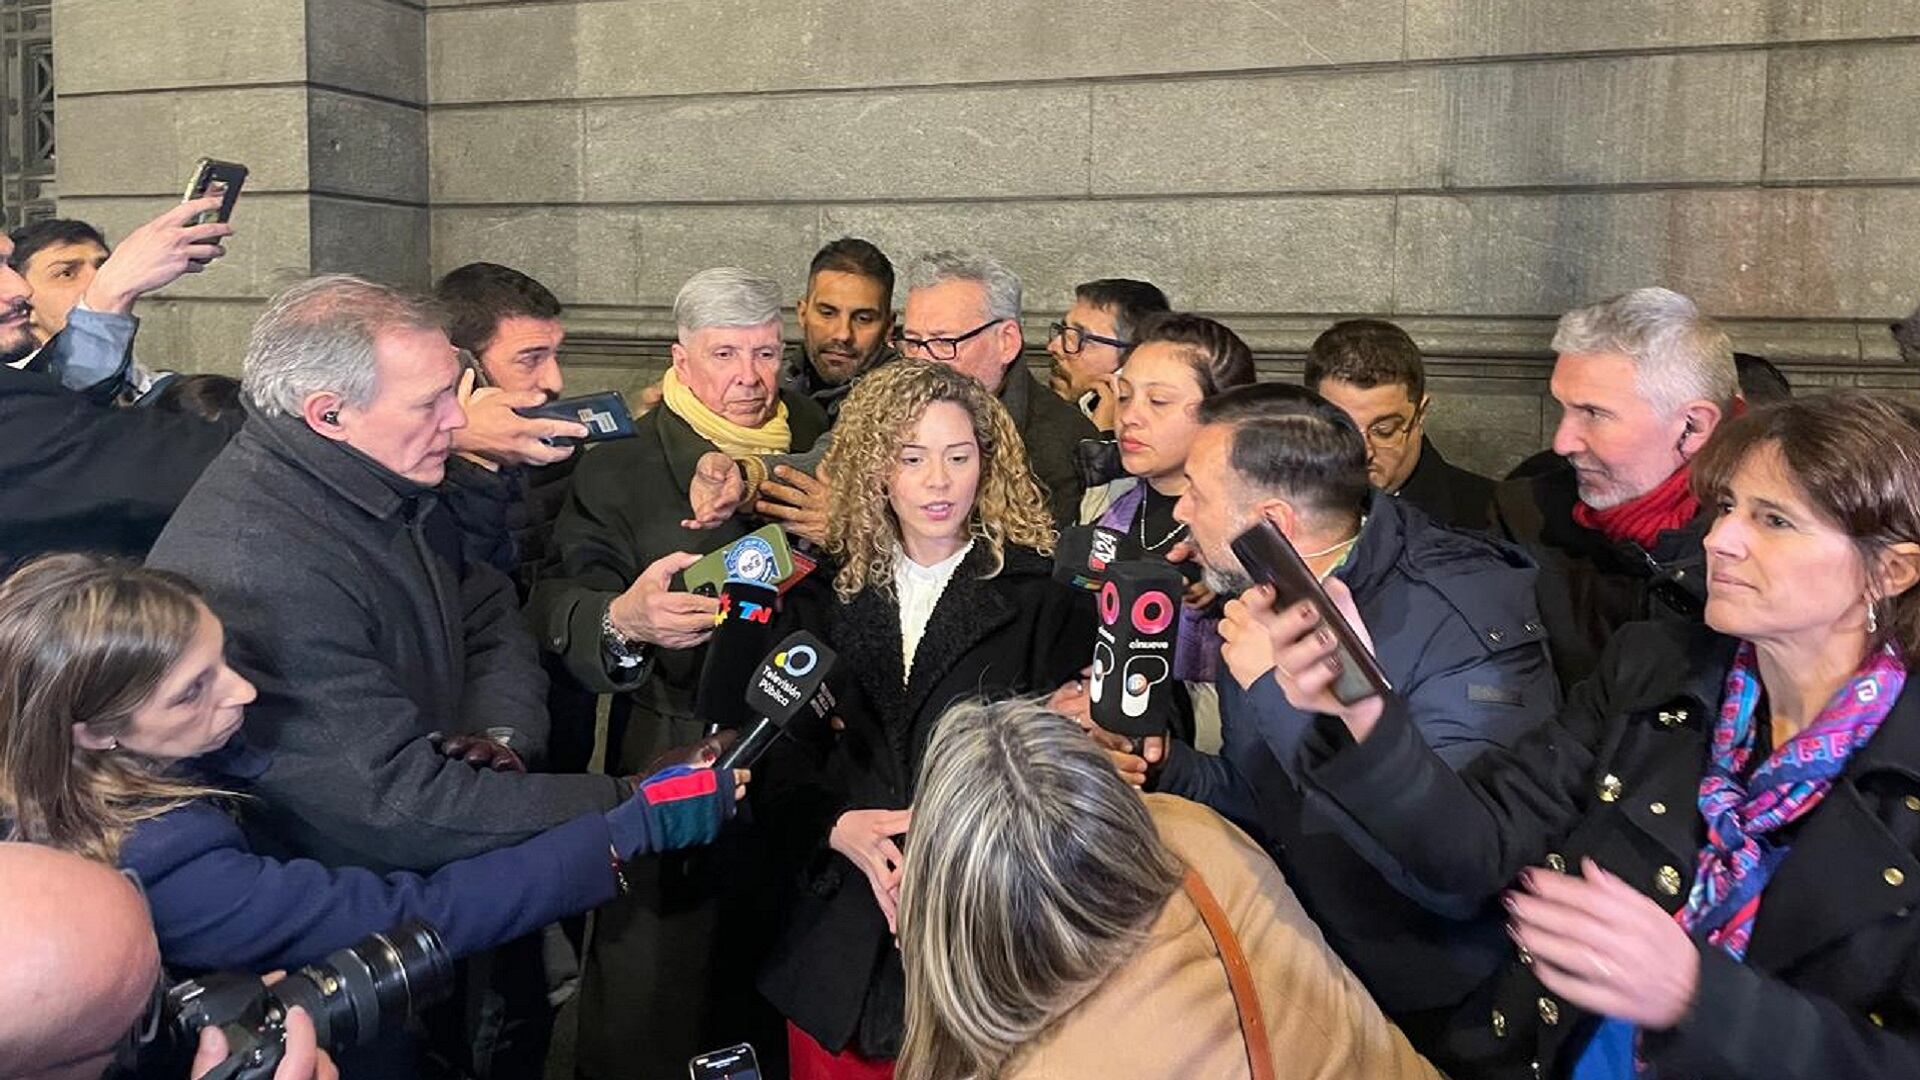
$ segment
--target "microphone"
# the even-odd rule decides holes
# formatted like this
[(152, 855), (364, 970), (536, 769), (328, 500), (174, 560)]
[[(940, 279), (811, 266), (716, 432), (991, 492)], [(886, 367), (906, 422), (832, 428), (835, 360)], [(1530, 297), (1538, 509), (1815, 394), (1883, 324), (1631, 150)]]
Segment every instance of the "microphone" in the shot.
[(1135, 738), (1163, 735), (1171, 728), (1175, 710), (1172, 682), (1183, 580), (1177, 569), (1161, 560), (1127, 560), (1110, 565), (1098, 593), (1096, 639), (1088, 688), (1091, 719), (1106, 731)]
[(1105, 581), (1109, 566), (1118, 560), (1124, 533), (1095, 525), (1075, 525), (1063, 531), (1056, 543), (1053, 576), (1054, 582), (1089, 591), (1098, 590)]
[(792, 717), (823, 691), (822, 682), (835, 663), (836, 654), (807, 631), (798, 631), (785, 638), (761, 663), (746, 686), (742, 701), (749, 713), (758, 718), (744, 736), (717, 759), (714, 768), (725, 770), (750, 767), (774, 743)]
[(759, 658), (765, 655), (774, 642), (772, 620), (777, 591), (772, 585), (729, 579), (722, 586), (715, 630), (708, 642), (695, 694), (694, 711), (714, 728), (743, 728), (755, 719), (746, 706), (740, 690), (752, 676)]

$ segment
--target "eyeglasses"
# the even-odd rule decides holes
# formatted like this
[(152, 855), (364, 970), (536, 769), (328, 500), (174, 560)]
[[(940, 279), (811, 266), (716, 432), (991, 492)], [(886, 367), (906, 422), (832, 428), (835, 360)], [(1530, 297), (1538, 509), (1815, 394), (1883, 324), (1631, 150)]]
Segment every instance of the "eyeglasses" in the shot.
[(1363, 437), (1368, 444), (1389, 449), (1400, 444), (1418, 427), (1426, 406), (1423, 401), (1408, 417), (1393, 416), (1384, 418), (1363, 429)]
[(917, 353), (935, 361), (948, 362), (955, 360), (961, 344), (1008, 320), (997, 317), (963, 334), (954, 337), (912, 338), (897, 330), (894, 335), (893, 344), (899, 353), (910, 356)]
[(1125, 349), (1131, 346), (1130, 342), (1094, 333), (1077, 326), (1060, 321), (1049, 323), (1049, 340), (1060, 339), (1062, 351), (1068, 354), (1079, 354), (1087, 341), (1108, 345), (1117, 349)]

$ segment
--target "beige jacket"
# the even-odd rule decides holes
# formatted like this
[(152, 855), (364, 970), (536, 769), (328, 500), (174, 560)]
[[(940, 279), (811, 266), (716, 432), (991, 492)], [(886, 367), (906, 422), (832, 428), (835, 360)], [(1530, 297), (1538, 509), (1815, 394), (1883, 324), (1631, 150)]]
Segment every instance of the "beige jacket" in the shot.
[[(1269, 857), (1236, 827), (1202, 806), (1167, 795), (1144, 796), (1165, 842), (1191, 867), (1198, 869), (1235, 928), (1256, 982), (1278, 1079), (1433, 1080), (1441, 1075), (1413, 1050), (1323, 939)], [(1161, 912), (1141, 950), (1089, 996), (1017, 1055), (1003, 1076), (1013, 1080), (1247, 1080), (1249, 1073), (1237, 1014), (1220, 956), (1196, 908), (1180, 890)]]

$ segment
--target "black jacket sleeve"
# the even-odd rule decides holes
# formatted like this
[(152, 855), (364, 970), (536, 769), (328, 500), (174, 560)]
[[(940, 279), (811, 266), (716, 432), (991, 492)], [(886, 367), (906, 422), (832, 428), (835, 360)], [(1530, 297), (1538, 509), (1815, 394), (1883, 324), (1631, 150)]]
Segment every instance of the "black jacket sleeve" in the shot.
[(1531, 729), (1509, 747), (1490, 745), (1461, 773), (1456, 773), (1422, 738), (1399, 696), (1390, 696), (1379, 723), (1364, 743), (1355, 743), (1337, 717), (1318, 717), (1301, 750), (1300, 776), (1363, 830), (1421, 886), (1471, 905), (1494, 895), (1521, 869), (1541, 859), (1556, 841), (1568, 834), (1585, 811), (1589, 773), (1614, 715), (1614, 677), (1624, 651), (1639, 647), (1631, 630), (1623, 630), (1601, 672), (1575, 689), (1556, 718)]

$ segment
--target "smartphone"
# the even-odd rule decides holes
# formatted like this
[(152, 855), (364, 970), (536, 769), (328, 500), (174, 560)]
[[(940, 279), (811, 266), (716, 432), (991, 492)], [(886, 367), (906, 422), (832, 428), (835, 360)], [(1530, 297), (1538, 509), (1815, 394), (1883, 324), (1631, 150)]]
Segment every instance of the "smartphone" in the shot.
[(1325, 593), (1319, 581), (1284, 534), (1268, 520), (1263, 519), (1232, 541), (1232, 550), (1250, 576), (1258, 582), (1272, 586), (1276, 594), (1276, 611), (1304, 600), (1311, 601), (1325, 625), (1335, 636), (1336, 656), (1342, 670), (1332, 689), (1337, 699), (1345, 705), (1390, 692), (1391, 685), (1376, 660)]
[(245, 165), (202, 157), (197, 164), (183, 196), (183, 202), (218, 195), (223, 198), (219, 210), (202, 212), (191, 223), (196, 225), (214, 222), (224, 223), (230, 220), (234, 207), (249, 172)]
[(689, 1062), (689, 1073), (691, 1080), (760, 1080), (755, 1052), (750, 1044), (742, 1044), (698, 1055)]
[(635, 434), (633, 418), (621, 394), (616, 391), (605, 392), (556, 400), (540, 405), (515, 409), (516, 414), (529, 418), (542, 418), (578, 422), (589, 430), (585, 438), (557, 436), (544, 440), (554, 446), (569, 446), (628, 438)]
[(709, 553), (680, 574), (679, 587), (685, 591), (717, 597), (727, 580), (743, 580), (777, 587), (794, 574), (795, 560), (783, 529), (777, 524), (770, 524), (754, 531), (725, 547)]

